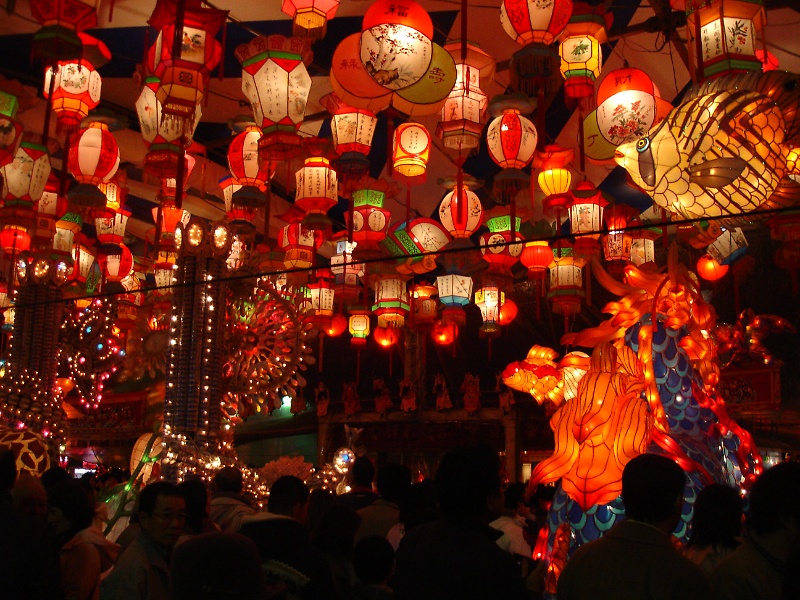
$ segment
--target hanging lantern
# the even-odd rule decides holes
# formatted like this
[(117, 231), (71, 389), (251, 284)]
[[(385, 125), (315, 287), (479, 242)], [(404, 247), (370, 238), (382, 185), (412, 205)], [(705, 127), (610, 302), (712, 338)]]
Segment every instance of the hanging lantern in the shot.
[(709, 78), (741, 71), (761, 71), (762, 65), (756, 53), (756, 38), (763, 40), (763, 31), (767, 20), (762, 0), (707, 0), (703, 2), (694, 1), (685, 3), (688, 29), (692, 38), (687, 44), (693, 81), (698, 82)]
[(296, 187), (295, 206), (304, 212), (303, 224), (312, 229), (322, 231), (330, 228), (331, 222), (326, 213), (338, 203), (338, 187), (337, 176), (328, 159), (322, 156), (311, 156), (304, 161), (304, 166), (296, 172)]
[(241, 204), (233, 198), (242, 188), (231, 175), (227, 175), (219, 180), (219, 185), (223, 192), (223, 197), (225, 204), (227, 218), (233, 223), (241, 224), (252, 223), (255, 217), (256, 211), (255, 207), (246, 203)]
[(346, 216), (348, 223), (352, 222), (352, 240), (358, 244), (359, 251), (368, 250), (377, 250), (379, 243), (385, 238), (391, 222), (391, 212), (383, 207), (386, 195), (384, 191), (370, 188), (355, 190), (352, 195), (352, 202), (353, 206), (352, 213), (348, 212)]
[(532, 43), (551, 45), (559, 36), (564, 29), (570, 18), (573, 6), (572, 0), (553, 0), (549, 2), (542, 2), (538, 0), (503, 0), (500, 9), (500, 21), (505, 32), (520, 45), (527, 45)]
[(500, 314), (500, 310), (505, 301), (505, 294), (501, 292), (497, 287), (491, 286), (487, 286), (480, 289), (475, 292), (475, 304), (480, 309), (483, 321), (479, 330), (481, 337), (496, 337), (500, 332), (499, 322)]
[(340, 314), (334, 314), (328, 326), (325, 331), (325, 334), (329, 337), (337, 337), (343, 333), (347, 329), (349, 324), (347, 318)]
[(17, 97), (6, 92), (0, 91), (0, 130), (3, 134), (0, 138), (0, 168), (10, 163), (14, 158), (19, 148), (21, 142), (23, 130), (22, 125), (15, 120), (16, 113), (19, 105)]
[(462, 42), (453, 42), (443, 46), (454, 59), (456, 70), (456, 82), (441, 111), (436, 133), (442, 140), (444, 147), (459, 152), (468, 151), (479, 146), (483, 128), (482, 122), (487, 103), (487, 97), (480, 86), (488, 87), (494, 79), (496, 64), (494, 59), (474, 44), (466, 42), (466, 48), (462, 50)]
[(86, 0), (61, 0), (57, 2), (50, 0), (30, 0), (31, 15), (43, 26), (34, 36), (32, 47), (32, 58), (38, 59), (48, 63), (60, 60), (73, 59), (81, 57), (82, 43), (78, 34), (83, 30), (92, 28), (97, 25), (97, 3)]
[(488, 262), (490, 271), (498, 273), (508, 273), (513, 265), (518, 261), (523, 249), (522, 236), (518, 233), (521, 222), (521, 218), (515, 218), (514, 228), (512, 233), (510, 215), (495, 214), (486, 219), (486, 225), (490, 232), (481, 235), (479, 243), (483, 259)]
[(729, 271), (729, 265), (722, 265), (709, 255), (703, 255), (697, 262), (696, 268), (699, 276), (706, 280), (711, 282), (719, 280)]
[(301, 152), (301, 140), (297, 133), (303, 119), (311, 85), (311, 79), (306, 68), (313, 58), (308, 40), (274, 35), (258, 37), (236, 48), (236, 55), (242, 66), (242, 92), (252, 106), (256, 123), (262, 128), (263, 135), (259, 143), (262, 160), (271, 161), (287, 160)]
[(649, 227), (647, 228), (633, 230), (632, 235), (630, 260), (637, 267), (648, 262), (655, 263), (655, 242), (662, 234), (661, 228)]
[(348, 329), (352, 337), (351, 341), (351, 345), (358, 347), (362, 347), (366, 345), (366, 340), (370, 332), (370, 310), (363, 308), (353, 307), (348, 311), (350, 312)]
[(553, 262), (553, 253), (547, 241), (541, 240), (535, 240), (524, 243), (525, 245), (520, 256), (520, 261), (528, 270), (529, 278), (534, 279), (543, 279), (548, 267)]
[[(43, 90), (44, 97), (48, 99), (60, 125), (69, 128), (77, 128), (90, 111), (97, 107), (100, 102), (102, 82), (98, 69), (110, 61), (111, 55), (106, 45), (94, 37), (81, 32), (80, 37), (83, 47), (83, 58), (61, 61), (46, 69)], [(93, 61), (86, 58), (87, 54), (93, 55)], [(53, 90), (50, 96), (51, 85)]]
[(479, 187), (481, 183), (469, 176), (460, 176), (456, 178), (447, 178), (439, 181), (440, 185), (448, 187), (452, 186), (453, 190), (444, 196), (439, 206), (439, 217), (443, 226), (453, 238), (469, 238), (481, 224), (483, 215), (483, 209), (479, 198), (470, 188)]
[(570, 231), (576, 238), (574, 249), (574, 255), (586, 258), (599, 254), (600, 250), (599, 237), (603, 219), (603, 210), (608, 203), (599, 191), (587, 180), (580, 182), (572, 193), (572, 197), (569, 207)]
[[(100, 252), (106, 252), (113, 251), (113, 249), (118, 247), (123, 241), (128, 220), (131, 214), (128, 210), (121, 210), (111, 218), (103, 217), (95, 219), (95, 225), (97, 234), (97, 238), (101, 245)], [(112, 247), (111, 251), (106, 247)]]
[(436, 297), (438, 293), (437, 286), (428, 284), (422, 283), (413, 286), (411, 295), (413, 304), (414, 324), (418, 327), (432, 325), (436, 318), (437, 308), (438, 302)]
[(634, 224), (634, 220), (638, 217), (638, 212), (632, 206), (625, 204), (614, 204), (604, 210), (604, 218), (608, 234), (603, 237), (603, 247), (605, 259), (609, 261), (622, 261), (626, 262), (630, 260), (632, 243), (634, 235), (627, 230), (630, 225)]
[(260, 160), (258, 152), (259, 142), (262, 137), (261, 129), (253, 124), (249, 124), (232, 139), (228, 152), (228, 164), (235, 183), (242, 187), (233, 193), (237, 206), (255, 206), (264, 202), (267, 184), (271, 178), (273, 165), (266, 161)]
[(536, 153), (533, 164), (539, 171), (537, 179), (540, 188), (545, 195), (543, 206), (546, 215), (557, 217), (560, 221), (560, 216), (567, 206), (571, 199), (570, 192), (572, 177), (567, 165), (572, 161), (575, 152), (570, 148), (562, 148), (556, 145), (546, 145), (544, 150)]
[(392, 156), (394, 169), (399, 175), (409, 178), (422, 178), (426, 173), (431, 144), (431, 138), (426, 128), (422, 124), (408, 122), (402, 124), (395, 128), (393, 140), (393, 151)]
[(191, 218), (191, 213), (184, 209), (175, 207), (174, 204), (169, 203), (150, 209), (154, 220), (159, 226), (159, 211), (160, 213), (160, 238), (155, 242), (160, 249), (165, 249), (171, 251), (175, 249), (175, 233), (179, 225), (186, 226)]
[(457, 336), (458, 326), (454, 323), (445, 323), (441, 321), (436, 323), (432, 332), (432, 336), (435, 343), (442, 346), (451, 345)]
[(73, 213), (66, 213), (62, 218), (56, 221), (55, 228), (56, 231), (52, 241), (52, 246), (53, 250), (60, 254), (65, 254), (71, 256), (77, 235), (81, 232), (82, 219), (77, 215)]
[(763, 49), (756, 49), (756, 56), (762, 64), (761, 71), (766, 72), (777, 70), (780, 68), (780, 63), (776, 56), (767, 50)]
[(18, 200), (32, 207), (32, 203), (41, 197), (47, 183), (51, 168), (47, 149), (43, 146), (27, 142), (22, 142), (14, 156), (14, 160), (0, 168), (3, 179), (3, 197), (6, 203), (6, 207), (10, 206), (9, 200)]
[(600, 45), (607, 41), (605, 8), (601, 5), (595, 7), (582, 2), (576, 2), (569, 22), (566, 26), (560, 41), (561, 73), (565, 80), (564, 91), (568, 103), (591, 97), (594, 92), (594, 81), (599, 76), (602, 65), (602, 54)]
[(358, 282), (364, 273), (364, 263), (354, 261), (353, 254), (357, 243), (349, 243), (345, 239), (341, 239), (336, 242), (336, 253), (330, 258), (331, 270), (334, 275), (336, 284), (341, 286), (342, 297), (346, 300), (356, 300), (359, 294), (360, 290)]
[(6, 255), (13, 256), (30, 249), (31, 243), (31, 237), (26, 226), (14, 224), (5, 224), (0, 232), (0, 246)]
[(98, 189), (97, 184), (109, 181), (114, 175), (119, 167), (120, 157), (118, 145), (110, 131), (108, 122), (98, 117), (92, 117), (86, 120), (70, 143), (67, 167), (79, 184), (70, 190), (68, 197), (74, 210), (103, 208), (106, 203), (106, 196)]
[(405, 322), (405, 318), (410, 309), (405, 279), (398, 275), (381, 275), (374, 284), (375, 296), (375, 303), (372, 307), (372, 311), (378, 318), (378, 327), (402, 327)]
[(279, 234), (278, 243), (279, 248), (285, 252), (284, 265), (290, 269), (294, 268), (299, 269), (307, 268), (313, 265), (315, 255), (322, 242), (322, 233), (306, 227), (298, 223), (291, 223), (283, 228)]
[(466, 324), (466, 315), (464, 309), (470, 302), (472, 297), (473, 281), (471, 277), (465, 275), (453, 274), (437, 276), (436, 286), (439, 293), (439, 300), (445, 308), (442, 315), (442, 323), (446, 325), (451, 324), (458, 326), (462, 326)]
[(139, 97), (135, 104), (143, 140), (148, 149), (144, 163), (144, 171), (158, 178), (173, 178), (177, 176), (178, 161), (184, 154), (184, 150), (191, 145), (196, 127), (202, 115), (202, 105), (197, 103), (192, 118), (175, 119), (167, 116), (156, 94), (160, 81), (154, 77), (147, 77)]
[(402, 264), (397, 267), (400, 272), (406, 274), (423, 274), (436, 268), (436, 252), (445, 246), (451, 239), (440, 223), (431, 219), (418, 218), (408, 222), (402, 221), (394, 225), (381, 243), (381, 247), (391, 255), (405, 260)]
[(73, 277), (76, 282), (80, 284), (86, 282), (90, 275), (93, 266), (95, 262), (96, 250), (87, 245), (85, 237), (79, 234), (78, 239), (75, 243), (72, 249), (72, 255), (74, 266)]
[[(164, 114), (187, 120), (193, 120), (197, 107), (203, 99), (211, 71), (219, 62), (222, 55), (222, 46), (214, 37), (227, 20), (228, 11), (202, 7), (199, 0), (192, 0), (182, 3), (177, 0), (158, 0), (148, 23), (159, 32), (158, 38), (148, 51), (148, 74), (154, 75), (159, 81), (156, 97), (162, 105)], [(179, 10), (182, 10), (183, 28), (180, 45), (174, 43), (176, 36), (176, 21)]]
[(393, 327), (379, 326), (374, 329), (373, 336), (377, 344), (382, 347), (387, 348), (396, 344), (399, 339), (399, 329)]
[(490, 156), (494, 162), (504, 169), (522, 169), (530, 163), (537, 146), (538, 135), (535, 127), (532, 122), (523, 115), (531, 111), (534, 107), (524, 95), (503, 96), (499, 102), (493, 102), (490, 108), (493, 114), (497, 115), (489, 125), (487, 131), (487, 144)]
[(506, 299), (503, 303), (500, 309), (498, 323), (501, 326), (507, 326), (518, 316), (518, 308), (515, 302), (510, 299)]
[(567, 318), (580, 312), (584, 295), (583, 284), (583, 274), (582, 269), (585, 264), (585, 260), (573, 255), (573, 248), (561, 241), (553, 250), (553, 261), (549, 267), (549, 290), (547, 295), (552, 303), (552, 308), (555, 313), (560, 314)]
[(321, 269), (316, 272), (316, 281), (308, 284), (308, 288), (310, 293), (310, 305), (314, 312), (312, 320), (316, 327), (324, 331), (330, 323), (334, 308), (335, 291), (331, 282), (333, 278), (333, 273), (327, 269)]
[(315, 39), (323, 38), (326, 32), (327, 22), (335, 16), (340, 0), (283, 0), (281, 10), (293, 19), (293, 35)]
[(93, 212), (93, 216), (111, 216), (123, 208), (126, 200), (128, 191), (124, 184), (122, 184), (123, 179), (127, 181), (124, 171), (118, 171), (117, 175), (109, 181), (99, 183), (97, 187), (106, 198), (105, 206), (100, 208)]
[(58, 195), (59, 181), (51, 174), (40, 199), (33, 204), (35, 215), (35, 229), (32, 233), (37, 247), (48, 248), (53, 247), (53, 240), (56, 229), (56, 222), (66, 214), (66, 200)]
[(350, 177), (356, 177), (367, 174), (369, 170), (369, 161), (368, 156), (370, 152), (377, 119), (376, 115), (372, 111), (353, 107), (345, 103), (332, 93), (323, 97), (320, 102), (332, 116), (331, 125), (331, 131), (334, 148), (338, 158), (333, 162), (338, 174)]
[(129, 275), (133, 267), (133, 257), (126, 245), (121, 244), (113, 251), (111, 246), (107, 246), (109, 254), (100, 249), (97, 260), (106, 281), (116, 282), (120, 281)]
[(721, 235), (708, 247), (707, 254), (721, 265), (731, 265), (740, 258), (747, 252), (748, 243), (741, 228), (737, 227), (732, 229), (728, 228), (723, 228)]

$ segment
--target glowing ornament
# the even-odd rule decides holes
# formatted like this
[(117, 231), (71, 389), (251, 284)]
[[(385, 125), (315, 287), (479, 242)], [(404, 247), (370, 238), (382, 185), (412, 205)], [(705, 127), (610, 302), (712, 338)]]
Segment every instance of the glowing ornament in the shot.
[(722, 278), (727, 273), (729, 269), (728, 265), (722, 265), (709, 255), (706, 255), (698, 259), (696, 268), (699, 276), (708, 281), (716, 281)]
[(401, 176), (409, 178), (421, 178), (425, 175), (430, 152), (431, 142), (430, 134), (423, 125), (415, 123), (403, 123), (394, 130), (392, 159), (394, 170)]

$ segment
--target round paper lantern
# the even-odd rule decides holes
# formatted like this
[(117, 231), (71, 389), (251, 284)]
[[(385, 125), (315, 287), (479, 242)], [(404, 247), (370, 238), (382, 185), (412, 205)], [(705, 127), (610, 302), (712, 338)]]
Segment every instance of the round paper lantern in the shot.
[(483, 215), (482, 205), (477, 195), (471, 191), (470, 186), (479, 184), (476, 180), (464, 177), (459, 186), (458, 178), (454, 181), (450, 178), (443, 183), (454, 183), (453, 190), (444, 196), (439, 206), (439, 217), (442, 224), (453, 238), (469, 238), (481, 224)]
[(340, 314), (334, 314), (332, 317), (328, 326), (325, 330), (325, 334), (330, 337), (336, 337), (342, 334), (348, 327), (348, 319)]
[(697, 272), (699, 276), (708, 281), (716, 281), (722, 278), (727, 273), (729, 269), (728, 265), (722, 265), (710, 256), (704, 254), (697, 262)]
[(500, 309), (498, 323), (499, 325), (504, 326), (509, 325), (518, 316), (518, 308), (515, 302), (510, 299), (506, 299)]
[(123, 244), (119, 244), (117, 253), (107, 254), (101, 250), (98, 255), (98, 262), (106, 281), (110, 281), (117, 282), (122, 280), (130, 274), (133, 267), (133, 257), (131, 251)]
[(500, 9), (500, 21), (505, 32), (520, 45), (527, 45), (533, 43), (549, 45), (555, 41), (564, 29), (571, 16), (573, 5), (572, 0), (553, 0), (549, 2), (543, 2), (539, 0), (503, 0)]
[(528, 269), (529, 277), (534, 277), (543, 278), (549, 266), (553, 260), (553, 253), (547, 241), (539, 240), (525, 242), (525, 245), (520, 256), (520, 262)]
[(605, 76), (598, 88), (596, 117), (599, 130), (602, 136), (614, 146), (637, 139), (647, 133), (655, 123), (668, 113), (669, 105), (662, 101), (660, 111), (657, 105), (657, 98), (660, 94), (648, 75), (639, 69), (631, 68), (613, 70)]
[(489, 124), (487, 131), (487, 144), (490, 156), (494, 162), (504, 169), (521, 169), (530, 163), (537, 146), (538, 136), (536, 129), (532, 122), (520, 113), (532, 107), (526, 99), (520, 98), (504, 97), (502, 103), (493, 104), (493, 109), (502, 113)]
[(420, 5), (412, 0), (378, 0), (367, 9), (362, 24), (362, 32), (360, 42), (360, 53), (361, 61), (367, 72), (379, 84), (391, 90), (399, 90), (410, 86), (418, 81), (425, 75), (432, 60), (433, 25), (429, 15)]
[(265, 197), (266, 186), (272, 175), (272, 170), (269, 162), (260, 160), (258, 150), (262, 132), (257, 126), (251, 124), (246, 126), (231, 142), (228, 152), (228, 164), (235, 183), (242, 186), (234, 195), (238, 204), (255, 205), (263, 201)]
[(455, 339), (457, 335), (457, 325), (453, 323), (448, 323), (438, 322), (434, 327), (432, 334), (433, 339), (436, 344), (445, 346), (451, 344)]
[(68, 198), (75, 208), (92, 209), (104, 207), (106, 202), (106, 196), (97, 188), (98, 184), (109, 181), (117, 171), (120, 160), (119, 148), (107, 122), (93, 117), (84, 124), (71, 141), (67, 165), (70, 172), (80, 184), (69, 191)]
[(546, 214), (553, 215), (560, 219), (561, 209), (565, 209), (570, 199), (569, 193), (572, 177), (567, 165), (572, 161), (575, 152), (570, 148), (562, 148), (556, 145), (546, 145), (544, 150), (536, 153), (533, 165), (540, 170), (536, 180), (545, 196), (543, 204)]
[(378, 345), (385, 348), (395, 345), (399, 339), (399, 329), (393, 326), (387, 327), (377, 326), (373, 333), (373, 337)]
[(393, 140), (393, 166), (395, 171), (402, 176), (410, 178), (420, 177), (425, 175), (430, 152), (431, 140), (429, 133), (423, 125), (415, 123), (404, 123), (395, 128)]
[(28, 232), (27, 228), (21, 225), (6, 224), (0, 232), (0, 244), (5, 254), (12, 256), (29, 250), (31, 245), (31, 237)]
[(334, 17), (339, 5), (340, 0), (283, 0), (281, 8), (283, 12), (293, 18), (293, 34), (318, 39), (325, 37), (327, 22)]
[(412, 299), (414, 315), (414, 323), (418, 328), (433, 324), (436, 316), (438, 301), (436, 297), (438, 290), (436, 286), (425, 283), (421, 283), (413, 286), (411, 295)]

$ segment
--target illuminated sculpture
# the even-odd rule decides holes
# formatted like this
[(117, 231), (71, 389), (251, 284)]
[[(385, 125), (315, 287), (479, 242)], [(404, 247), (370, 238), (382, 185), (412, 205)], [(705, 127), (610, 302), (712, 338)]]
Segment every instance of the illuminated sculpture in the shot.
[[(575, 395), (561, 403), (551, 421), (556, 438), (554, 455), (539, 465), (528, 482), (531, 487), (563, 477), (549, 513), (549, 548), (554, 552), (559, 529), (568, 531), (568, 551), (597, 537), (609, 529), (624, 511), (619, 495), (621, 470), (629, 459), (643, 452), (663, 454), (675, 460), (687, 473), (686, 503), (675, 536), (685, 538), (696, 492), (711, 481), (748, 487), (761, 470), (761, 460), (750, 435), (732, 420), (716, 390), (720, 371), (708, 333), (715, 321), (714, 309), (703, 300), (694, 278), (677, 262), (677, 248), (672, 246), (668, 273), (648, 273), (631, 266), (626, 269), (627, 283), (619, 283), (606, 274), (595, 258), (592, 269), (603, 286), (622, 297), (603, 309), (612, 316), (596, 327), (562, 337), (563, 344), (595, 347), (587, 372), (578, 382)], [(567, 554), (554, 553), (551, 574), (556, 576)], [(562, 370), (565, 390), (567, 386), (566, 370)], [(508, 376), (521, 378), (512, 369)]]
[(634, 183), (652, 197), (656, 204), (686, 219), (745, 213), (760, 207), (775, 208), (796, 202), (791, 192), (781, 194), (785, 186), (795, 186), (786, 175), (789, 144), (800, 136), (800, 94), (796, 90), (797, 76), (776, 71), (763, 74), (748, 74), (716, 79), (699, 87), (663, 121), (638, 141), (620, 145), (615, 158), (628, 172)]

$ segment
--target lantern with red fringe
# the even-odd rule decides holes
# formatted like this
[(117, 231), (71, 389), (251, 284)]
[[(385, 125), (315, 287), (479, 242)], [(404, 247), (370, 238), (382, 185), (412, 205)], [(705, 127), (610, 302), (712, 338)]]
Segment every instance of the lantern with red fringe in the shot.
[(114, 175), (119, 167), (120, 157), (118, 145), (109, 128), (109, 121), (96, 117), (89, 117), (71, 141), (67, 165), (70, 172), (80, 184), (71, 189), (68, 196), (73, 211), (102, 208), (106, 203), (106, 196), (97, 188), (98, 184), (109, 181)]
[(401, 176), (412, 179), (417, 178), (423, 178), (426, 174), (431, 144), (430, 134), (422, 124), (408, 122), (400, 125), (394, 130), (392, 159), (394, 170)]
[(564, 29), (572, 13), (572, 0), (553, 0), (549, 2), (542, 2), (538, 0), (502, 0), (500, 11), (501, 24), (505, 32), (520, 45), (527, 45), (533, 43), (548, 45), (552, 44), (559, 36)]
[(583, 2), (576, 2), (570, 19), (560, 40), (561, 72), (565, 80), (564, 91), (567, 103), (574, 105), (576, 101), (591, 97), (594, 92), (594, 81), (599, 76), (602, 65), (601, 44), (607, 42), (605, 8), (601, 5), (595, 7)]
[(439, 293), (439, 300), (445, 308), (442, 314), (442, 322), (444, 325), (453, 324), (457, 326), (463, 326), (466, 322), (466, 316), (464, 307), (468, 305), (472, 297), (473, 281), (471, 277), (465, 275), (453, 274), (448, 274), (437, 277), (436, 286)]
[(139, 97), (135, 105), (143, 140), (148, 149), (145, 156), (144, 171), (158, 178), (176, 177), (178, 162), (184, 151), (192, 142), (195, 129), (202, 115), (202, 104), (196, 105), (192, 118), (186, 119), (165, 118), (163, 107), (156, 94), (160, 81), (154, 77), (147, 77)]
[[(192, 120), (198, 106), (203, 99), (211, 71), (219, 62), (222, 55), (222, 46), (214, 37), (227, 20), (228, 11), (202, 7), (200, 0), (185, 0), (185, 4), (177, 0), (158, 0), (148, 23), (159, 32), (157, 40), (150, 48), (148, 54), (148, 71), (159, 80), (156, 96), (165, 114), (184, 120)], [(176, 22), (180, 10), (183, 17), (183, 29), (176, 42)]]
[(340, 0), (283, 0), (281, 10), (293, 19), (293, 35), (304, 36), (314, 39), (319, 39), (325, 36), (328, 21), (334, 17), (339, 5)]
[(219, 180), (219, 185), (222, 190), (226, 209), (226, 216), (230, 221), (242, 224), (247, 223), (251, 223), (255, 217), (256, 210), (254, 206), (246, 204), (241, 204), (235, 200), (235, 195), (242, 187), (230, 174)]
[(118, 247), (123, 241), (128, 220), (131, 214), (128, 210), (121, 210), (112, 217), (101, 217), (95, 219), (95, 225), (97, 234), (97, 238), (101, 245), (100, 250), (102, 252), (108, 251), (108, 247)]
[(546, 145), (543, 151), (537, 151), (533, 164), (539, 171), (537, 179), (540, 188), (545, 195), (543, 206), (545, 214), (560, 220), (571, 198), (569, 193), (572, 179), (571, 174), (567, 166), (573, 160), (574, 152), (571, 148), (563, 148), (556, 145)]
[(287, 160), (301, 152), (301, 139), (296, 132), (302, 123), (311, 86), (311, 79), (306, 68), (313, 58), (308, 39), (288, 38), (277, 35), (258, 37), (236, 48), (236, 55), (242, 65), (242, 92), (253, 108), (256, 124), (262, 128), (263, 136), (259, 143), (262, 160), (273, 161)]
[(317, 280), (307, 285), (310, 295), (310, 300), (311, 308), (314, 309), (314, 314), (311, 319), (315, 326), (321, 331), (325, 331), (330, 323), (333, 314), (334, 306), (335, 292), (332, 282), (334, 275), (329, 269), (319, 269), (315, 274)]
[(454, 188), (442, 200), (439, 206), (439, 217), (442, 224), (453, 238), (469, 238), (481, 224), (483, 216), (483, 209), (479, 197), (469, 188), (479, 186), (480, 182), (468, 176), (462, 177), (441, 179), (439, 184)]

